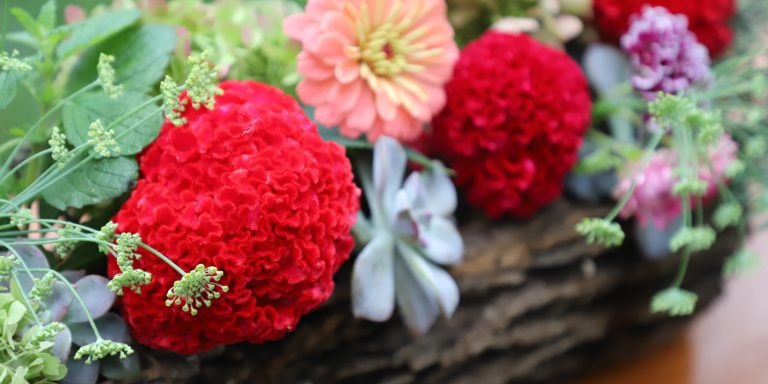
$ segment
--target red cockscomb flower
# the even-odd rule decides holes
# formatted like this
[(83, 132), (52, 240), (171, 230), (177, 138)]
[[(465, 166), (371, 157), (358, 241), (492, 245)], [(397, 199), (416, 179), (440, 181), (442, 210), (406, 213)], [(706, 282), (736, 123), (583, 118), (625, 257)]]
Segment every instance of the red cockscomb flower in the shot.
[[(185, 125), (177, 127), (166, 121), (159, 137), (140, 157), (142, 175), (133, 193), (116, 217), (120, 232), (140, 233), (144, 242), (162, 252), (185, 270), (191, 270), (198, 264), (212, 265), (225, 272), (222, 282), (230, 291), (194, 317), (175, 306), (165, 307), (165, 294), (179, 275), (166, 264), (144, 252), (134, 266), (152, 273), (153, 283), (143, 287), (140, 295), (126, 289), (122, 302), (122, 311), (135, 339), (150, 347), (184, 353), (204, 351), (218, 345), (247, 341), (257, 343), (279, 338), (296, 327), (300, 317), (325, 301), (333, 290), (333, 275), (352, 250), (353, 240), (350, 234), (358, 209), (359, 191), (353, 182), (351, 167), (342, 147), (322, 140), (312, 123), (293, 99), (274, 88), (254, 82), (228, 81), (220, 85), (224, 93), (218, 96), (214, 110), (187, 108)], [(109, 268), (110, 276), (119, 272), (111, 257)]]
[(647, 5), (664, 7), (672, 13), (685, 15), (689, 21), (690, 30), (696, 35), (698, 40), (708, 48), (711, 57), (715, 58), (721, 55), (731, 44), (733, 37), (733, 32), (728, 25), (728, 20), (736, 14), (736, 0), (595, 0), (593, 5), (595, 20), (602, 36), (607, 40), (613, 42), (618, 42), (620, 37), (628, 30), (629, 19), (632, 15), (641, 13), (643, 6)]
[(430, 150), (444, 158), (457, 173), (456, 182), (464, 191), (469, 202), (483, 209), (489, 217), (496, 218), (506, 214), (518, 217), (528, 217), (560, 195), (564, 176), (577, 161), (577, 152), (590, 121), (591, 102), (587, 82), (578, 65), (563, 52), (544, 45), (525, 35), (515, 35), (490, 32), (468, 45), (462, 52), (452, 80), (447, 86), (448, 103), (442, 113), (434, 120), (430, 140)]

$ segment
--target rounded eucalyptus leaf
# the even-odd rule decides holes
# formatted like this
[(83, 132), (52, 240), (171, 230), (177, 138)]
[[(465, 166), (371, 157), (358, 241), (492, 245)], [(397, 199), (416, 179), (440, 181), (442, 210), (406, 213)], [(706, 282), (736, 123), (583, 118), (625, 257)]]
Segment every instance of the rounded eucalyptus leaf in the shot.
[(44, 300), (46, 310), (43, 314), (44, 319), (50, 322), (61, 321), (67, 313), (73, 301), (73, 295), (70, 289), (63, 283), (59, 281), (55, 281), (52, 285), (52, 294)]
[(59, 273), (66, 278), (69, 282), (74, 284), (75, 283), (79, 280), (86, 276), (86, 272), (83, 270), (66, 270), (68, 271), (63, 271)]
[[(98, 318), (105, 314), (112, 306), (117, 296), (106, 286), (109, 280), (101, 276), (95, 275), (90, 275), (84, 277), (78, 281), (74, 285), (77, 292), (82, 299), (88, 311), (93, 318)], [(72, 323), (84, 322), (88, 320), (85, 310), (78, 301), (71, 306), (69, 311), (64, 318), (64, 322), (71, 324)]]
[[(129, 339), (127, 328), (123, 320), (117, 315), (113, 313), (108, 313), (95, 321), (96, 326), (103, 339), (108, 339), (117, 342), (127, 342)], [(79, 322), (81, 323), (68, 324), (72, 335), (72, 342), (77, 345), (82, 346), (96, 341), (96, 337), (88, 322)]]
[(101, 361), (101, 374), (108, 379), (118, 381), (125, 381), (133, 379), (137, 377), (141, 374), (140, 360), (137, 354), (133, 353), (125, 359), (121, 359), (117, 356), (109, 356)]
[(39, 248), (35, 246), (27, 245), (14, 245), (13, 248), (18, 254), (19, 256), (29, 268), (49, 268), (49, 263), (47, 258)]
[(72, 350), (66, 364), (67, 370), (67, 375), (58, 384), (95, 384), (99, 378), (100, 361), (94, 361), (90, 364), (85, 364), (83, 360), (75, 360), (74, 358), (75, 350)]
[(72, 336), (70, 330), (65, 326), (62, 332), (57, 335), (54, 341), (54, 345), (51, 351), (52, 354), (57, 357), (60, 361), (65, 362), (67, 361), (69, 354), (71, 350), (72, 340)]

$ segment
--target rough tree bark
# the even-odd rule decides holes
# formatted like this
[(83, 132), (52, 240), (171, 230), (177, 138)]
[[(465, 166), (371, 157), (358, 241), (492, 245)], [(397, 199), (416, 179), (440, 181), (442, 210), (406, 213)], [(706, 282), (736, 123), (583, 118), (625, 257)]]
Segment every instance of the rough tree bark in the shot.
[[(434, 384), (550, 382), (631, 356), (674, 335), (690, 320), (650, 314), (648, 308), (650, 296), (670, 283), (677, 269), (679, 258), (673, 257), (657, 262), (643, 260), (630, 238), (622, 248), (608, 251), (585, 243), (572, 229), (583, 217), (605, 214), (604, 207), (576, 207), (561, 200), (533, 220), (522, 223), (493, 223), (481, 220), (472, 221), (462, 228), (466, 243), (466, 261), (451, 271), (461, 287), (462, 301), (454, 318), (436, 325), (428, 335), (420, 337), (411, 336), (397, 318), (381, 325), (352, 318), (349, 300), (349, 262), (338, 276), (336, 293), (326, 305), (302, 319), (297, 330), (281, 341), (259, 345), (239, 345), (198, 356), (184, 357), (146, 352), (145, 382), (180, 383), (415, 383)], [(719, 294), (722, 261), (736, 248), (736, 235), (726, 232), (713, 249), (694, 258), (685, 286), (699, 294), (699, 312)]]

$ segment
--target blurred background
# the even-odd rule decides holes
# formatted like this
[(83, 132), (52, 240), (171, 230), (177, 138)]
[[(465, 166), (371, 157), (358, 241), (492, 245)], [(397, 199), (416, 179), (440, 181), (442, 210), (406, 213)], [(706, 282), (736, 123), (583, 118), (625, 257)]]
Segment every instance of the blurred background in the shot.
[(647, 384), (654, 383), (677, 384), (721, 384), (725, 383), (754, 384), (768, 383), (768, 304), (765, 295), (768, 290), (768, 264), (765, 255), (768, 244), (768, 232), (753, 234), (749, 244), (750, 249), (761, 257), (761, 266), (749, 274), (728, 281), (721, 297), (698, 318), (684, 335), (659, 348), (647, 352), (638, 358), (594, 375), (578, 382), (578, 384)]

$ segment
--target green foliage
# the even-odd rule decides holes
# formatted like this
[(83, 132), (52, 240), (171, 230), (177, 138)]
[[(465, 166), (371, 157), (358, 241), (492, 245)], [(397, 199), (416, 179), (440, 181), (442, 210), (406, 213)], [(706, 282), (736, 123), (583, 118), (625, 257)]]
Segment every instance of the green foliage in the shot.
[(651, 311), (654, 313), (666, 313), (671, 316), (689, 316), (694, 312), (698, 296), (694, 293), (676, 287), (672, 287), (664, 290), (653, 296), (651, 303)]
[(125, 10), (101, 14), (75, 25), (71, 26), (71, 34), (69, 38), (57, 47), (56, 52), (59, 58), (66, 58), (79, 51), (96, 45), (123, 30), (138, 21), (141, 15), (139, 11), (135, 10)]
[(13, 99), (16, 95), (17, 89), (21, 76), (18, 72), (2, 71), (0, 74), (0, 109), (5, 108)]
[(144, 25), (126, 30), (84, 52), (72, 70), (68, 79), (67, 88), (71, 93), (94, 81), (94, 71), (99, 61), (99, 56), (104, 53), (114, 56), (115, 82), (124, 86), (126, 90), (131, 90), (141, 93), (147, 93), (160, 81), (170, 61), (170, 58), (176, 43), (176, 33), (172, 27), (163, 25)]
[(44, 190), (42, 196), (51, 205), (62, 210), (68, 207), (81, 208), (87, 205), (98, 203), (107, 199), (114, 198), (127, 191), (131, 184), (138, 176), (138, 167), (134, 159), (123, 157), (117, 157), (88, 162), (65, 176), (60, 180)]
[(54, 345), (53, 339), (55, 335), (38, 326), (29, 327), (32, 318), (25, 305), (8, 293), (1, 293), (0, 298), (0, 324), (2, 324), (2, 333), (0, 337), (3, 341), (0, 347), (0, 383), (6, 384), (46, 383), (61, 380), (67, 374), (67, 368), (50, 352)]
[(587, 242), (590, 244), (596, 243), (606, 247), (613, 247), (621, 245), (624, 241), (625, 235), (620, 225), (609, 220), (598, 218), (584, 218), (576, 227), (576, 232), (585, 237)]
[(760, 265), (760, 258), (752, 252), (745, 249), (742, 249), (727, 259), (723, 268), (723, 275), (728, 278), (754, 271)]

